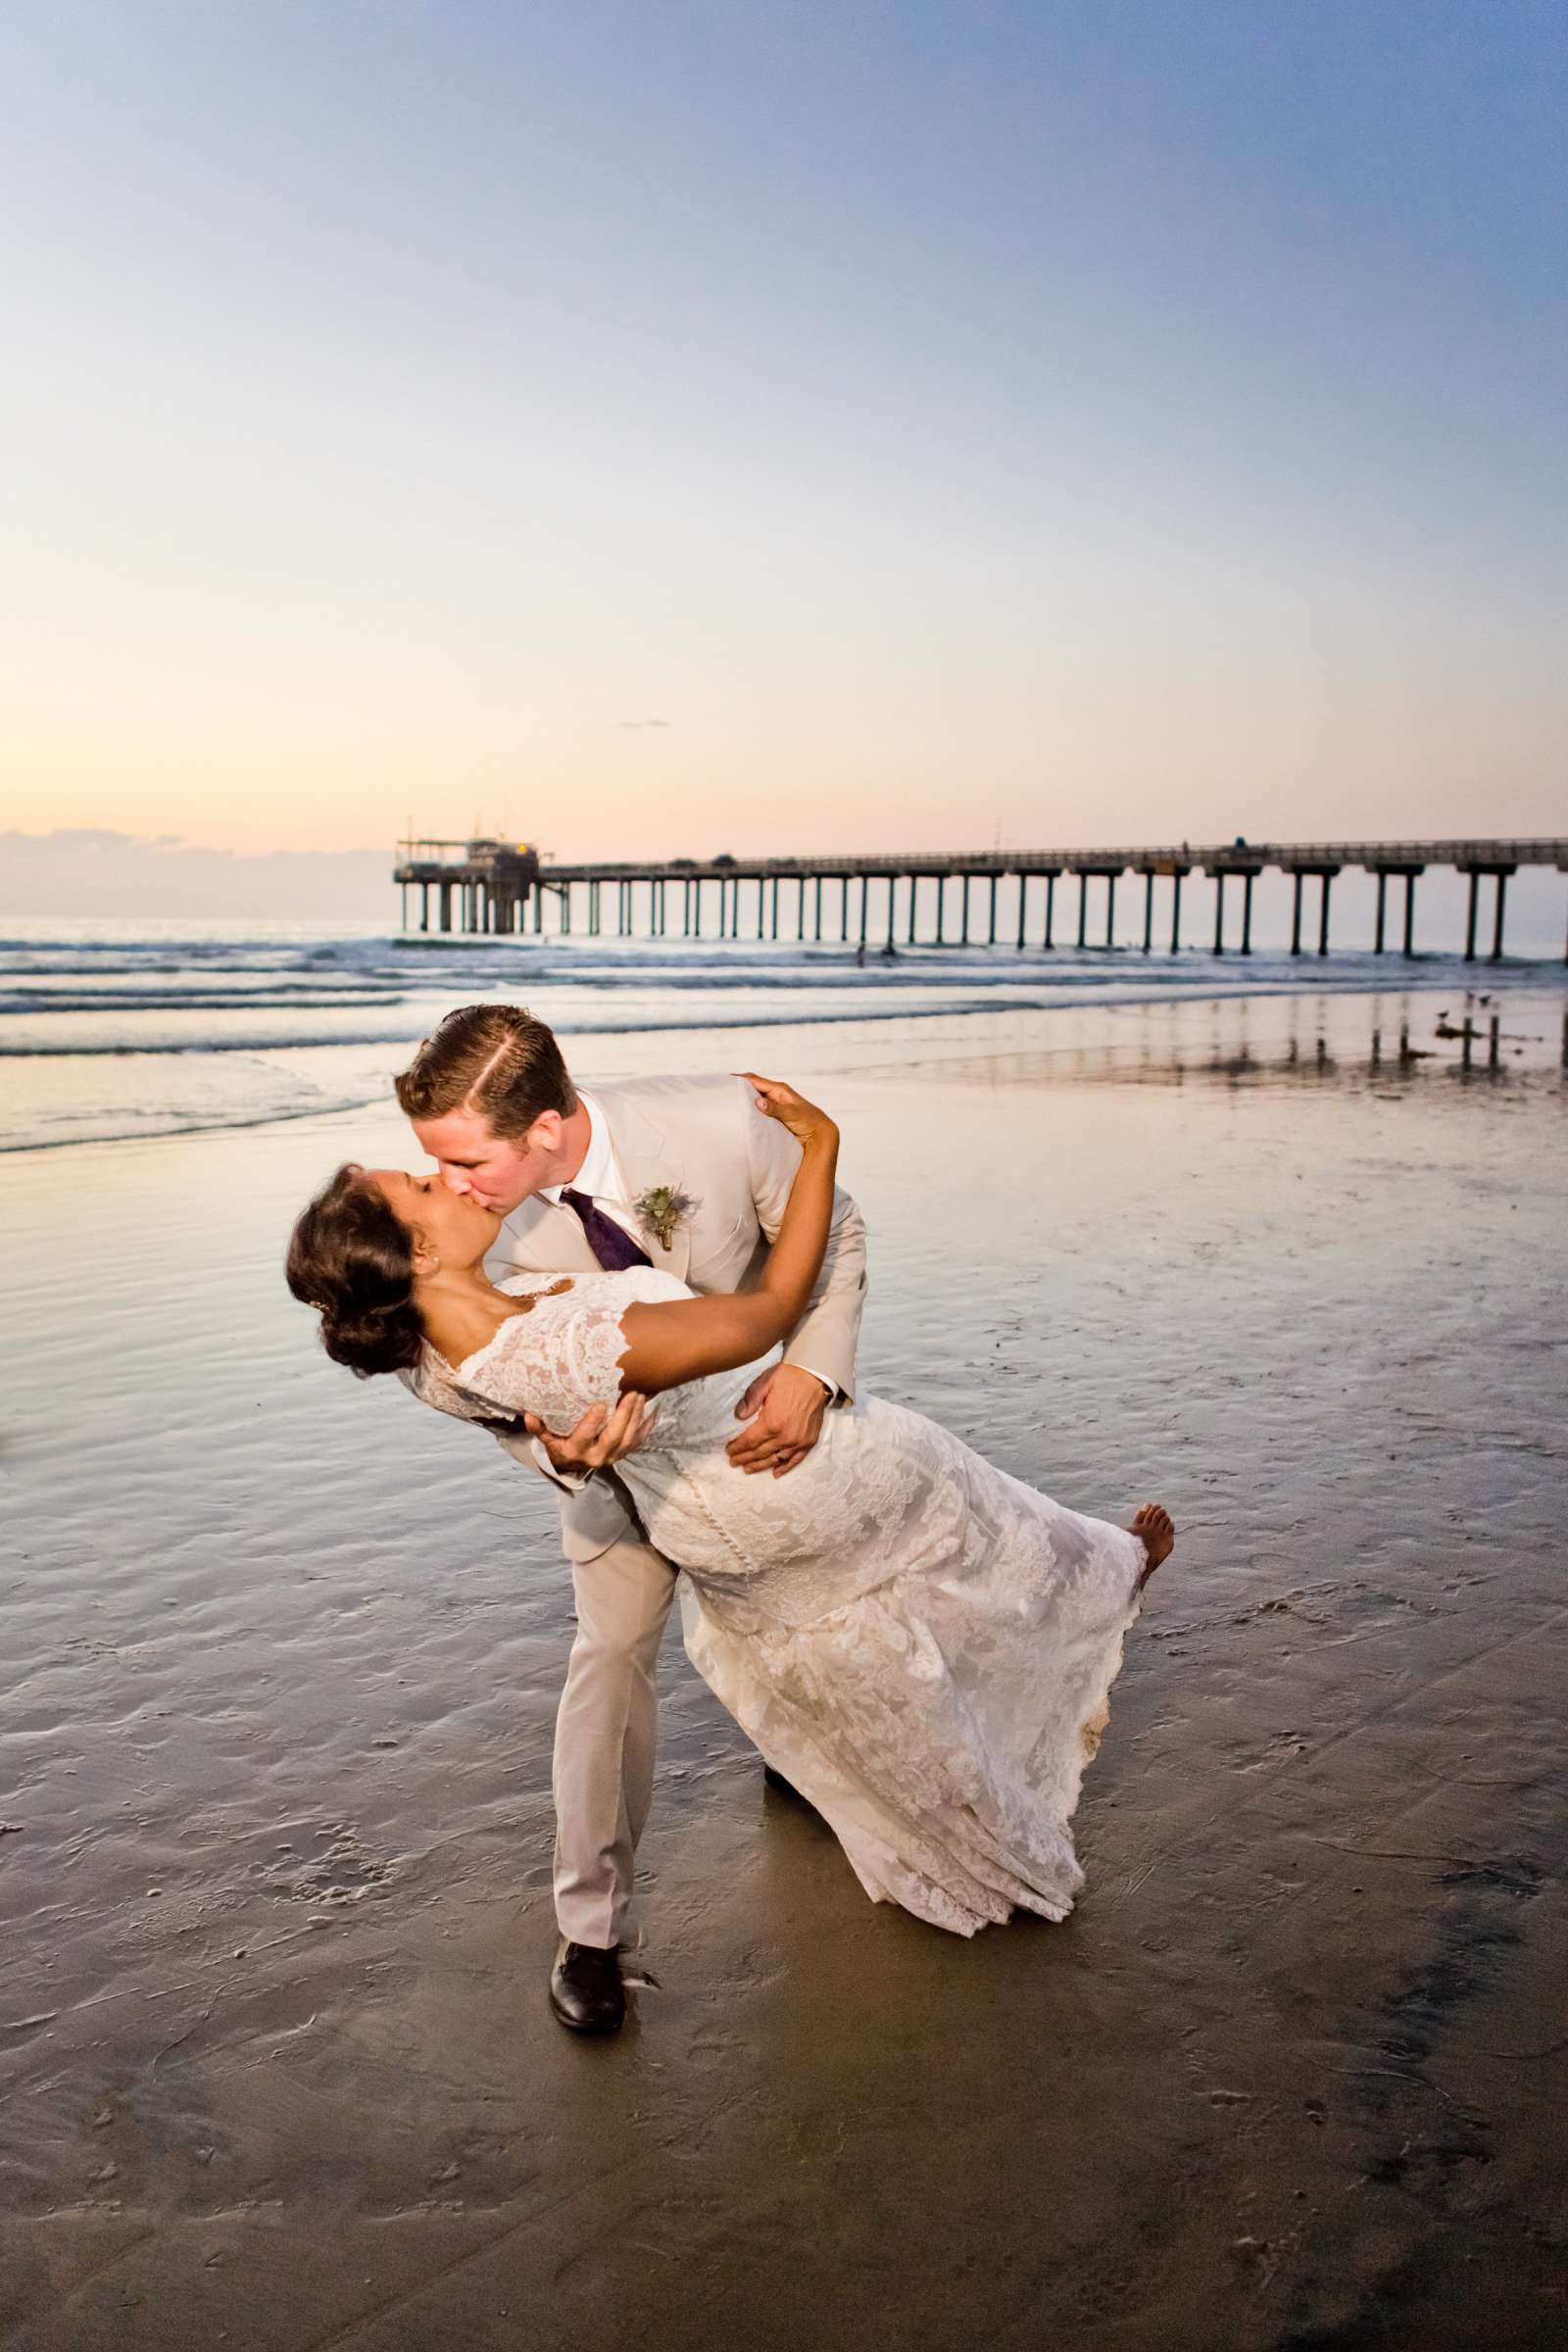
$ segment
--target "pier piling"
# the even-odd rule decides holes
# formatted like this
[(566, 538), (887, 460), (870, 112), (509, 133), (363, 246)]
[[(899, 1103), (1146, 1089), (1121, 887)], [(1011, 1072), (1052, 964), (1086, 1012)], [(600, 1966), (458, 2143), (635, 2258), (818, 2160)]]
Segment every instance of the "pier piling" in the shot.
[(1135, 871), (1143, 874), (1146, 886), (1142, 952), (1147, 955), (1152, 953), (1154, 906), (1154, 887), (1156, 878), (1164, 876), (1172, 882), (1172, 918), (1171, 953), (1177, 952), (1179, 945), (1181, 889), (1184, 876), (1190, 869), (1186, 863), (1168, 857), (1132, 860)]
[(1414, 881), (1425, 870), (1422, 864), (1378, 862), (1373, 867), (1377, 880), (1376, 919), (1373, 953), (1380, 956), (1385, 952), (1387, 883), (1392, 878), (1401, 878), (1404, 884), (1403, 929), (1403, 954), (1407, 958), (1413, 955)]
[(1467, 873), (1469, 884), (1467, 903), (1464, 961), (1475, 961), (1480, 883), (1484, 874), (1493, 878), (1494, 889), (1493, 945), (1489, 960), (1495, 962), (1502, 959), (1506, 884), (1517, 868), (1518, 859), (1476, 858), (1460, 861), (1460, 870)]

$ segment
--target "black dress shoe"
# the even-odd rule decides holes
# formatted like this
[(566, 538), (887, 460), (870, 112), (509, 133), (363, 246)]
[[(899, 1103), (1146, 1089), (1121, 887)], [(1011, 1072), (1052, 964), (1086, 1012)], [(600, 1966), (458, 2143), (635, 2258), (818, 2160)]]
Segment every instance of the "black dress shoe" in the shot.
[(617, 1947), (603, 1949), (565, 1940), (560, 1947), (550, 1982), (550, 2002), (555, 2015), (564, 2026), (576, 2033), (604, 2034), (618, 2031), (624, 2020), (626, 2005)]

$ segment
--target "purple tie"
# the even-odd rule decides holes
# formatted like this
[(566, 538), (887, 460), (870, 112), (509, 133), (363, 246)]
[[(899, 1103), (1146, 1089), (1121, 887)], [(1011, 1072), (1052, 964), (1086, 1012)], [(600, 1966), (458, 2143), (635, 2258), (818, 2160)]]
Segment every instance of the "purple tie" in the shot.
[(638, 1244), (616, 1221), (600, 1210), (589, 1195), (564, 1187), (561, 1197), (563, 1202), (577, 1215), (588, 1243), (604, 1271), (618, 1271), (637, 1266), (650, 1267), (652, 1260)]

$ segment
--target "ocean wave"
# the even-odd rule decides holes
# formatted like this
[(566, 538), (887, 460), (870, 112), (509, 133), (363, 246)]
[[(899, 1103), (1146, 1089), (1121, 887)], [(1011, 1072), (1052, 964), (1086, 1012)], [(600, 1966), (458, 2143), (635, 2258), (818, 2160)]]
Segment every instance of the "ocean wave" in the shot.
[(56, 1014), (193, 1011), (323, 1010), (398, 1004), (406, 1001), (404, 992), (354, 989), (327, 996), (311, 996), (301, 992), (232, 991), (228, 992), (117, 991), (108, 989), (88, 994), (43, 991), (0, 992), (0, 1017), (33, 1017)]
[[(662, 1011), (604, 1020), (561, 1020), (557, 1025), (562, 1036), (673, 1033), (920, 1018), (987, 1011), (1050, 1008), (1047, 1000), (1019, 997), (1000, 1001), (992, 994), (982, 998), (957, 998), (924, 1005), (862, 1006), (815, 1010), (762, 1011), (749, 1009), (683, 1019)], [(0, 1060), (72, 1059), (223, 1055), (350, 1047), (409, 1046), (412, 1035), (407, 1026), (383, 1031), (326, 1032), (318, 1034), (290, 1030), (181, 1041), (170, 1040), (95, 1042), (0, 1041)]]
[[(919, 1019), (986, 1012), (1052, 1010), (1085, 1003), (1125, 1005), (1276, 995), (1364, 993), (1368, 988), (1444, 989), (1455, 984), (1452, 970), (1350, 970), (1303, 972), (1302, 967), (1236, 972), (1211, 965), (1184, 976), (1186, 985), (1124, 978), (1114, 972), (1053, 974), (1048, 988), (1021, 980), (1010, 987), (992, 986), (980, 995), (956, 989), (936, 994), (928, 986), (925, 1002), (872, 1002), (765, 1007), (746, 1001), (747, 991), (733, 990), (725, 1006), (684, 1012), (658, 1004), (624, 1008), (612, 1017), (586, 1017), (565, 1004), (550, 1008), (553, 1025), (563, 1037), (709, 1031)], [(326, 1031), (293, 1026), (181, 1036), (49, 1037), (0, 1036), (0, 1060), (201, 1056), (409, 1045), (418, 1023), (394, 1026), (352, 1025)], [(241, 1001), (233, 1009), (254, 1010), (256, 1005)]]
[[(761, 1021), (760, 1001), (844, 998), (857, 1007), (849, 1018), (915, 1008), (910, 1000), (940, 1001), (942, 1006), (1082, 1001), (1138, 986), (1145, 994), (1186, 999), (1245, 972), (1247, 985), (1258, 991), (1391, 984), (1395, 978), (1452, 984), (1467, 970), (1453, 958), (1426, 957), (1416, 966), (1348, 954), (1328, 969), (1286, 957), (1253, 957), (1248, 964), (1197, 955), (1167, 960), (1121, 952), (1004, 959), (998, 955), (887, 959), (876, 954), (864, 964), (806, 959), (763, 966), (723, 962), (540, 962), (523, 974), (423, 967), (415, 974), (361, 971), (325, 987), (318, 971), (293, 983), (274, 974), (259, 975), (255, 985), (226, 985), (209, 973), (185, 987), (170, 987), (163, 976), (133, 976), (74, 990), (45, 984), (67, 975), (0, 975), (0, 1053), (136, 1051), (126, 1038), (55, 1046), (33, 1037), (19, 1045), (5, 1039), (5, 1024), (91, 1018), (168, 1020), (172, 1016), (390, 1012), (418, 1002), (415, 1024), (423, 1023), (431, 1004), (469, 1001), (502, 991), (534, 1003), (557, 1024), (576, 1025), (575, 1004), (619, 997), (629, 1007), (611, 1024), (618, 1028), (672, 1000), (722, 998)], [(148, 1044), (157, 1051), (241, 1051), (255, 1041), (215, 1030)], [(671, 1026), (713, 1025), (725, 1019), (718, 1009), (668, 1019)], [(268, 1042), (313, 1044), (340, 1041), (303, 1032)], [(793, 1018), (825, 1018), (808, 1001)]]
[[(679, 1042), (685, 1036), (858, 1025), (885, 1037), (888, 1024), (1101, 1006), (1111, 1009), (1237, 998), (1469, 988), (1481, 975), (1452, 956), (1424, 955), (1416, 964), (1349, 950), (1327, 964), (1268, 948), (1248, 957), (1099, 949), (950, 943), (886, 948), (828, 940), (467, 939), (277, 929), (199, 938), (152, 925), (132, 940), (93, 927), (15, 923), (0, 944), (0, 1062), (5, 1064), (2, 1152), (255, 1126), (384, 1101), (392, 1069), (452, 1005), (491, 998), (528, 1003), (569, 1041), (667, 1036), (669, 1045), (629, 1050), (624, 1059), (679, 1067), (704, 1055)], [(1514, 984), (1527, 978), (1520, 958), (1509, 958)]]
[(79, 1129), (68, 1136), (40, 1134), (0, 1137), (0, 1156), (32, 1151), (57, 1151), (85, 1145), (160, 1140), (182, 1135), (224, 1132), (295, 1122), (312, 1117), (336, 1115), (369, 1107), (381, 1100), (384, 1090), (368, 1086), (335, 1095), (319, 1095), (281, 1105), (236, 1105), (184, 1113), (154, 1113), (134, 1124), (109, 1113), (88, 1116)]
[[(279, 1010), (350, 1010), (360, 1006), (391, 1006), (451, 990), (434, 990), (429, 983), (440, 975), (420, 976), (424, 984), (416, 991), (408, 985), (375, 987), (362, 982), (318, 994), (305, 988), (171, 989), (156, 987), (68, 991), (42, 988), (0, 988), (0, 1019), (78, 1014)], [(897, 973), (869, 968), (845, 974), (732, 974), (564, 972), (532, 975), (531, 998), (543, 987), (577, 990), (596, 997), (633, 993), (678, 996), (723, 994), (730, 997), (771, 996), (803, 989), (859, 995), (888, 990), (930, 992), (934, 987), (982, 986), (1002, 997), (1020, 986), (1039, 985), (1040, 975), (1024, 972), (1003, 977), (959, 970), (936, 976), (929, 972)], [(1102, 982), (1103, 974), (1052, 974), (1052, 987), (1095, 986)]]
[(786, 983), (802, 975), (855, 978), (869, 970), (992, 973), (1058, 964), (1076, 952), (994, 950), (979, 947), (899, 948), (892, 956), (873, 942), (862, 966), (853, 948), (791, 944), (774, 946), (628, 942), (624, 946), (562, 947), (556, 942), (509, 954), (402, 955), (350, 950), (330, 956), (258, 955), (253, 948), (199, 959), (161, 949), (148, 955), (84, 953), (74, 946), (46, 950), (34, 945), (11, 954), (0, 946), (0, 976), (9, 980), (167, 978), (190, 972), (195, 985), (218, 985), (249, 975), (283, 986), (296, 974), (300, 985), (332, 984), (340, 971), (344, 986), (373, 982), (422, 989), (446, 983), (466, 987), (492, 979), (509, 985), (569, 980), (705, 980), (710, 984)]

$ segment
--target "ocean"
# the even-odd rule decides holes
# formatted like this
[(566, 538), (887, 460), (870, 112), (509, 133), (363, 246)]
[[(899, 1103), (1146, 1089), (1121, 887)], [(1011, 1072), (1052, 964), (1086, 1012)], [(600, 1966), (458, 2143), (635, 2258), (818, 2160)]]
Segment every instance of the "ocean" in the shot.
[(408, 1051), (455, 1005), (484, 998), (524, 1002), (567, 1039), (592, 1039), (596, 1073), (686, 1066), (699, 1050), (706, 1064), (730, 1031), (849, 1026), (833, 1060), (853, 1065), (896, 1059), (918, 1034), (921, 1054), (977, 1034), (973, 1016), (984, 1015), (987, 1046), (1006, 1047), (1008, 1018), (1093, 1007), (1118, 1009), (1264, 998), (1440, 991), (1455, 1003), (1524, 983), (1553, 988), (1562, 966), (1511, 961), (1495, 971), (1438, 955), (1403, 960), (1337, 951), (1330, 958), (1096, 950), (901, 946), (895, 955), (834, 944), (564, 938), (407, 938), (367, 923), (10, 918), (0, 929), (0, 1151), (27, 1150), (250, 1125), (357, 1107), (383, 1100)]

